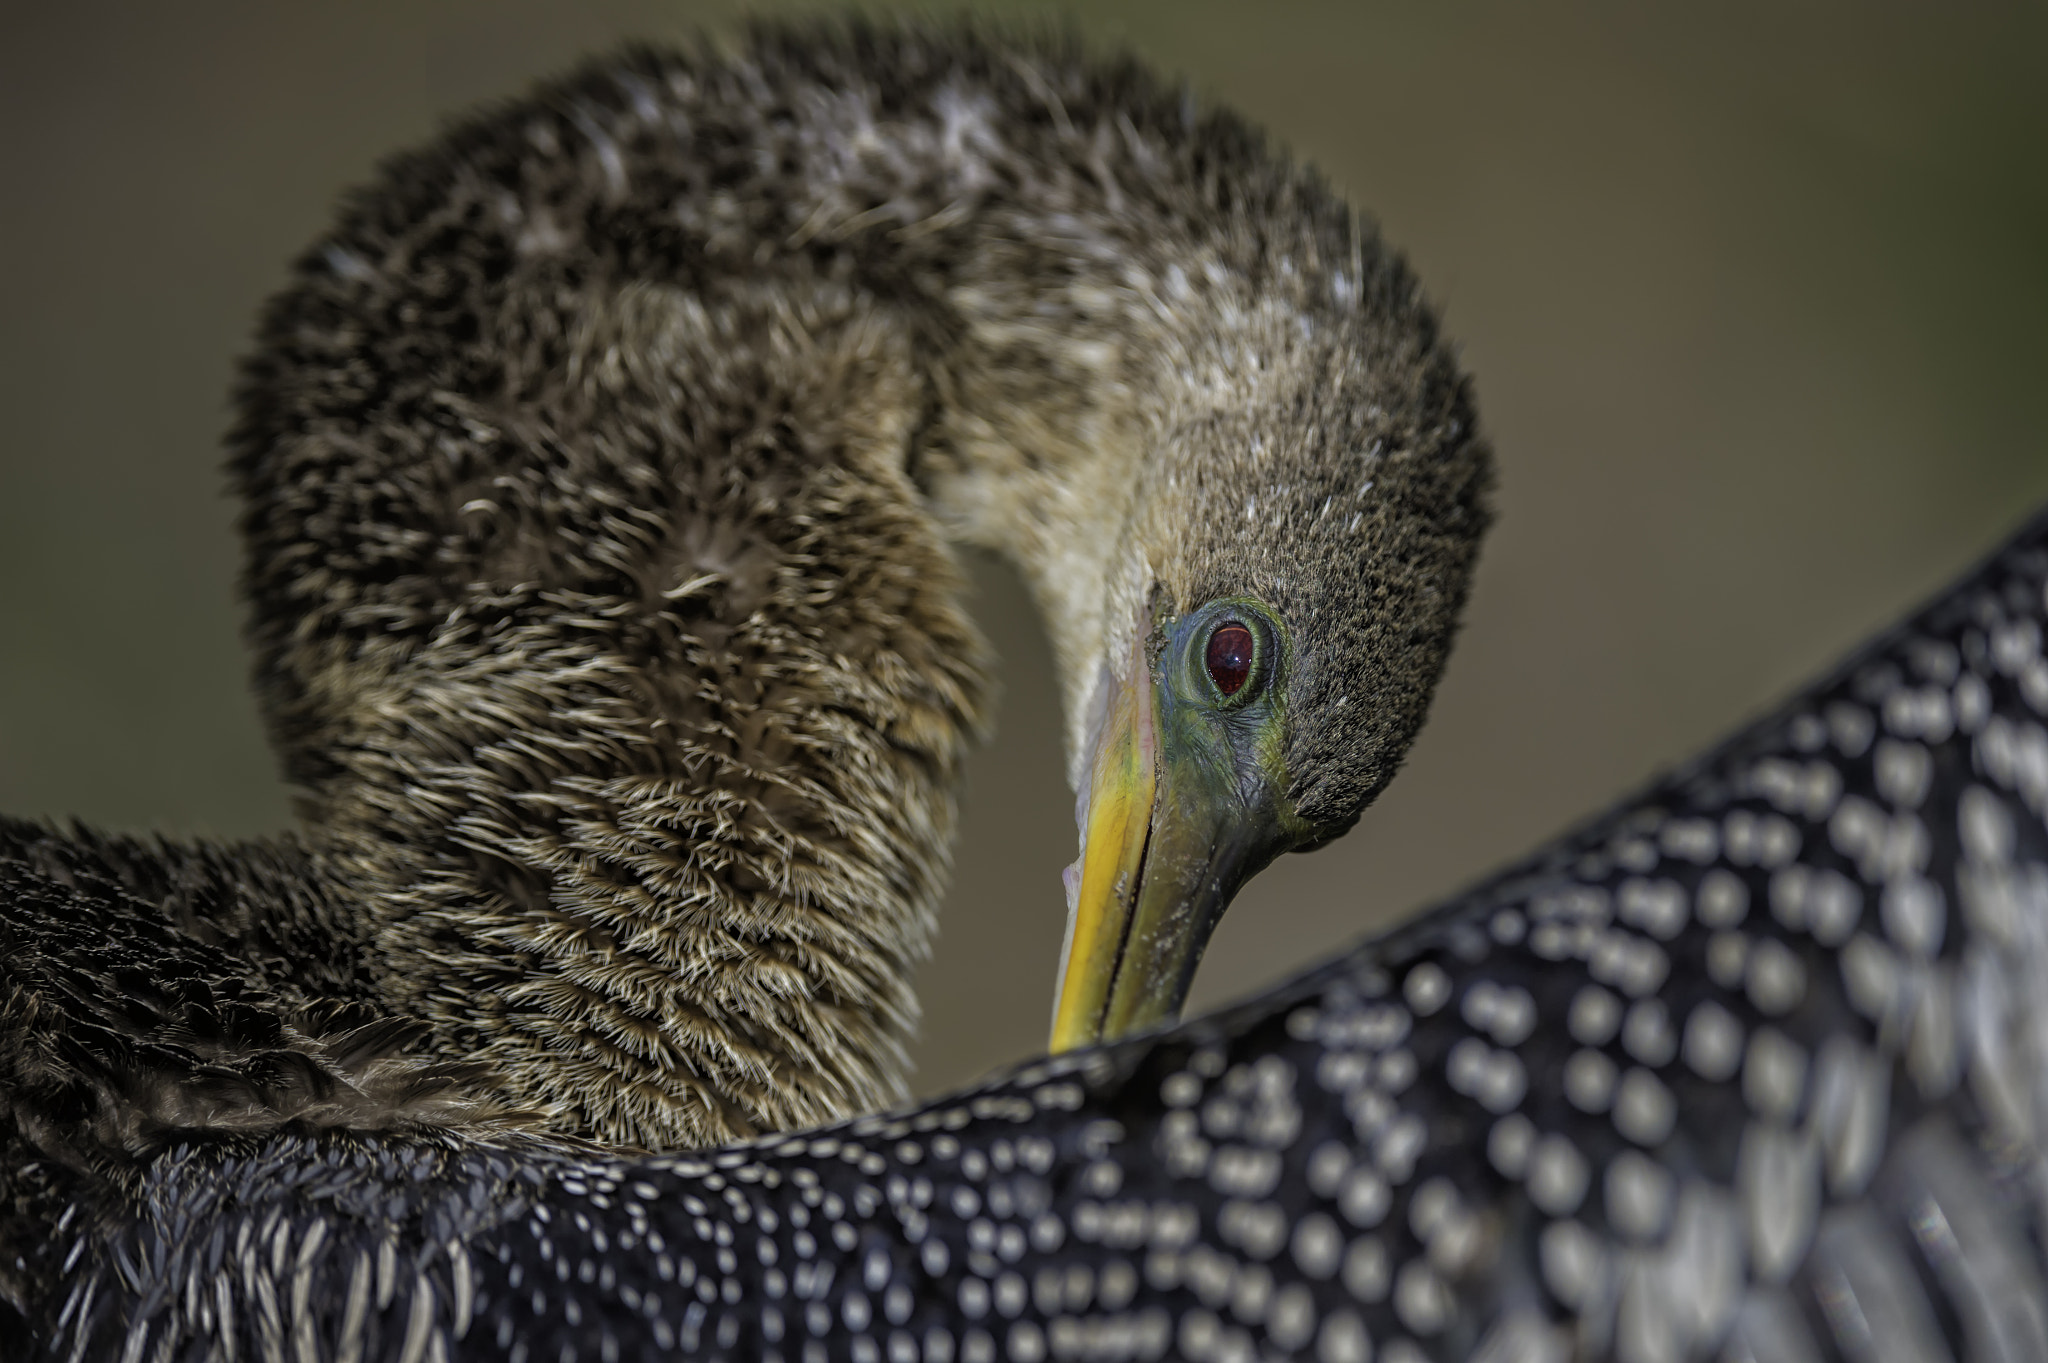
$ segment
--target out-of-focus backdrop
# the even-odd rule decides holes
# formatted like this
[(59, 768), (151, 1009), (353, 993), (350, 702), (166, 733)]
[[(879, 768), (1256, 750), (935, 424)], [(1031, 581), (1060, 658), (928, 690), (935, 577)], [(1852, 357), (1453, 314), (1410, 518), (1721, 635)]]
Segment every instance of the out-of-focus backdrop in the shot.
[[(2040, 5), (1402, 5), (1090, 0), (1070, 20), (1100, 43), (1123, 43), (1253, 117), (1324, 169), (1408, 251), (1463, 344), (1501, 462), (1500, 518), (1448, 678), (1406, 771), (1353, 835), (1326, 851), (1282, 860), (1243, 895), (1209, 950), (1195, 1007), (1253, 988), (1480, 875), (1743, 720), (1966, 564), (2048, 495), (2048, 15)], [(247, 700), (231, 588), (237, 553), (216, 467), (233, 361), (289, 257), (320, 231), (337, 193), (456, 113), (621, 40), (732, 26), (743, 7), (695, 0), (479, 0), (301, 5), (131, 2), (6, 7), (0, 19), (0, 810), (191, 833), (250, 835), (285, 826), (290, 812)], [(927, 1011), (919, 1087), (936, 1089), (1043, 1046), (1063, 911), (1058, 874), (1075, 843), (1045, 647), (1012, 578), (979, 565), (981, 613), (1006, 665), (1001, 736), (975, 762), (941, 948), (920, 976)], [(989, 13), (1059, 15), (1054, 6), (979, 5)]]

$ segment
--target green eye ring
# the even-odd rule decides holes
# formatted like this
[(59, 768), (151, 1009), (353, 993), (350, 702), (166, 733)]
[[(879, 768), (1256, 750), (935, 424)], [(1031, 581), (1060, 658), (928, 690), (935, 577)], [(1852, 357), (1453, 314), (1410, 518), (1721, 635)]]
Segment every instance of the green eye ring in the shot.
[(1222, 598), (1205, 604), (1182, 620), (1176, 632), (1187, 694), (1219, 710), (1237, 710), (1270, 691), (1280, 653), (1280, 632), (1270, 610), (1262, 603), (1249, 598)]

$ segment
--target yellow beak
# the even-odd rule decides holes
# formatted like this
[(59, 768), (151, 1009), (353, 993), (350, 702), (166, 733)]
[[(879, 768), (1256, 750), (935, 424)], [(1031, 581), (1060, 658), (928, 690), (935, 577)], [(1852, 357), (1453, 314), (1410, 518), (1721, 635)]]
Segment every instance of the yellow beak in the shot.
[(1104, 1017), (1127, 938), (1143, 866), (1154, 805), (1157, 735), (1152, 712), (1152, 686), (1144, 671), (1141, 645), (1129, 681), (1107, 683), (1114, 688), (1108, 715), (1091, 764), (1080, 862), (1068, 872), (1080, 881), (1072, 893), (1050, 1047), (1057, 1052), (1092, 1043), (1102, 1037)]
[(1122, 1036), (1177, 1019), (1211, 932), (1240, 883), (1286, 845), (1268, 778), (1243, 778), (1223, 725), (1150, 672), (1139, 642), (1126, 681), (1112, 680), (1106, 718), (1091, 756), (1084, 811), (1082, 856), (1070, 873), (1071, 907), (1050, 1040), (1056, 1052)]

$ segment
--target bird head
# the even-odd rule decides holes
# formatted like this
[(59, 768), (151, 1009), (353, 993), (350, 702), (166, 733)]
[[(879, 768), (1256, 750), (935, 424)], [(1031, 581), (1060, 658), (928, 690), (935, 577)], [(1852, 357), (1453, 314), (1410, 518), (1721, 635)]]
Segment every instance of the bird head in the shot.
[(1468, 389), (1412, 287), (1387, 287), (1376, 311), (1358, 314), (1334, 336), (1256, 349), (1258, 380), (1224, 385), (1226, 399), (1160, 428), (1143, 452), (1126, 518), (1107, 563), (1100, 665), (1073, 718), (1081, 855), (1067, 873), (1069, 917), (1051, 1039), (1056, 1051), (1110, 1039), (1176, 1019), (1210, 935), (1239, 886), (1282, 853), (1320, 846), (1348, 829), (1391, 777), (1421, 722), (1447, 654), (1488, 513), (1490, 459), (1476, 432)]

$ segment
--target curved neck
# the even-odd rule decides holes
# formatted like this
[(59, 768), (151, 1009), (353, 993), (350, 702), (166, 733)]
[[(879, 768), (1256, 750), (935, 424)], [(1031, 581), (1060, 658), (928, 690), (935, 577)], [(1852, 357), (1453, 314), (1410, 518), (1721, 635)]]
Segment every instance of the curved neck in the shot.
[(1140, 464), (1191, 406), (1237, 401), (1257, 381), (1237, 348), (1300, 327), (1299, 295), (1258, 274), (1274, 245), (1221, 233), (1204, 215), (1238, 207), (1217, 155), (1254, 156), (1234, 126), (1200, 140), (1180, 109), (1137, 83), (961, 44), (868, 34), (869, 50), (763, 40), (744, 61), (624, 57), (453, 134), (358, 199), (268, 315), (237, 438), (260, 686), (336, 892), (366, 902), (366, 953), (388, 1001), (498, 1068), (513, 1099), (555, 1102), (557, 1125), (608, 1140), (669, 1147), (816, 1121), (899, 1093), (915, 1008), (907, 985), (942, 889), (960, 762), (988, 704), (984, 652), (960, 607), (948, 538), (997, 546), (1024, 568), (1063, 660), (1071, 716), (1146, 592), (1146, 546), (1127, 533)]

